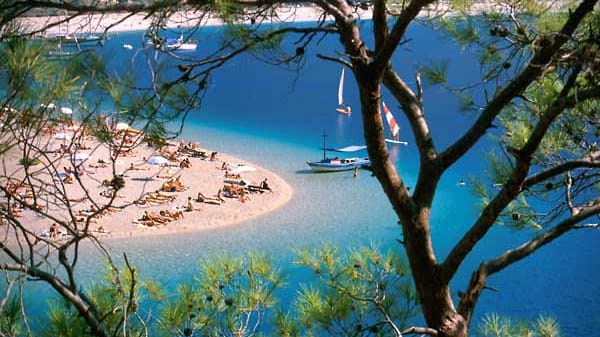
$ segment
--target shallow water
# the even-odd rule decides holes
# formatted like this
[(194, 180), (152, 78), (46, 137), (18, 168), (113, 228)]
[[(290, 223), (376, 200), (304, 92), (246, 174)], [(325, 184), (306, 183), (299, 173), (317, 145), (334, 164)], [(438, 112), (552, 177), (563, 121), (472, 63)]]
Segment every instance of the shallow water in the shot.
[[(263, 251), (282, 263), (290, 261), (296, 248), (320, 247), (325, 241), (344, 248), (376, 242), (383, 247), (396, 247), (401, 236), (395, 216), (380, 187), (368, 171), (361, 171), (357, 180), (348, 172), (329, 174), (312, 174), (304, 161), (320, 158), (321, 132), (326, 131), (330, 147), (363, 144), (359, 110), (348, 117), (334, 112), (340, 67), (315, 58), (316, 49), (309, 49), (307, 62), (299, 74), (266, 65), (249, 56), (240, 58), (219, 71), (214, 77), (202, 108), (189, 117), (182, 136), (187, 140), (198, 140), (203, 147), (238, 156), (273, 170), (289, 182), (295, 191), (293, 199), (283, 207), (267, 215), (226, 228), (209, 229), (190, 234), (114, 240), (109, 244), (116, 257), (125, 251), (132, 262), (140, 267), (143, 275), (156, 278), (170, 288), (194, 276), (200, 259), (224, 253), (241, 254), (256, 250)], [(556, 316), (567, 336), (600, 336), (600, 283), (600, 264), (597, 258), (600, 252), (600, 236), (597, 231), (582, 231), (568, 235), (526, 260), (491, 278), (489, 284), (499, 292), (484, 292), (477, 313), (496, 312), (520, 318), (536, 318), (540, 313)], [(445, 175), (438, 191), (432, 215), (433, 239), (437, 254), (442, 258), (475, 217), (477, 201), (470, 193), (468, 187), (458, 186), (460, 179), (484, 173), (482, 153), (489, 144), (484, 144), (460, 162)], [(414, 39), (408, 51), (397, 61), (408, 63), (406, 78), (412, 78), (413, 64), (443, 56), (450, 59), (453, 71), (462, 72), (464, 81), (478, 72), (471, 60), (457, 53), (436, 34), (424, 28), (414, 28), (410, 34)], [(456, 102), (433, 87), (425, 90), (426, 109), (438, 147), (450, 143), (475, 116), (456, 113)], [(455, 291), (465, 288), (471, 270), (486, 258), (492, 257), (528, 238), (532, 233), (520, 233), (496, 227), (479, 246), (461, 269), (453, 284)], [(408, 185), (414, 184), (418, 163), (414, 146), (406, 123), (389, 95), (383, 93), (404, 131), (402, 137), (410, 146), (393, 146), (390, 151)], [(120, 33), (107, 41), (106, 49), (116, 51), (115, 63), (129, 59), (129, 51), (120, 48), (124, 43), (139, 44), (141, 33)], [(346, 83), (346, 97), (354, 107), (359, 107), (355, 85), (350, 78)], [(98, 264), (89, 259), (82, 275), (92, 281)], [(335, 40), (329, 39), (320, 44), (319, 50), (340, 50)], [(198, 54), (209, 40), (201, 38)], [(218, 28), (210, 28), (210, 33), (218, 32)]]

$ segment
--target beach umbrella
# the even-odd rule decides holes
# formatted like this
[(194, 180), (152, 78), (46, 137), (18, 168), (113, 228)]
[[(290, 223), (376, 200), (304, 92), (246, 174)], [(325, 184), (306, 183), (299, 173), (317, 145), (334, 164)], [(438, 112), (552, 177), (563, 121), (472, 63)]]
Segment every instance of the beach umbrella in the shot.
[(162, 156), (152, 156), (147, 159), (147, 163), (153, 165), (162, 165), (168, 163), (169, 161), (168, 159)]
[(78, 161), (82, 161), (87, 159), (90, 158), (90, 154), (86, 153), (84, 153), (78, 152), (73, 155), (73, 160)]
[(69, 115), (73, 113), (73, 110), (71, 108), (65, 107), (61, 107), (60, 110), (62, 113), (67, 114)]
[(116, 124), (115, 129), (118, 130), (125, 130), (129, 129), (129, 124), (124, 122), (120, 122)]
[(54, 138), (58, 140), (70, 140), (72, 138), (69, 134), (65, 133), (57, 133)]
[(252, 172), (256, 171), (256, 168), (249, 166), (244, 165), (240, 165), (231, 170), (230, 172), (233, 174), (238, 174), (246, 172)]

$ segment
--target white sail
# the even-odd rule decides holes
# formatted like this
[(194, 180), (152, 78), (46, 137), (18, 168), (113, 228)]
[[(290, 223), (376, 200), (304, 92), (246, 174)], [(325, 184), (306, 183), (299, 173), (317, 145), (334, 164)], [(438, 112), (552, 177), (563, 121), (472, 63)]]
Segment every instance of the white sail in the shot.
[(338, 92), (338, 104), (339, 106), (343, 106), (343, 99), (344, 81), (344, 68), (342, 68), (341, 76), (340, 78)]

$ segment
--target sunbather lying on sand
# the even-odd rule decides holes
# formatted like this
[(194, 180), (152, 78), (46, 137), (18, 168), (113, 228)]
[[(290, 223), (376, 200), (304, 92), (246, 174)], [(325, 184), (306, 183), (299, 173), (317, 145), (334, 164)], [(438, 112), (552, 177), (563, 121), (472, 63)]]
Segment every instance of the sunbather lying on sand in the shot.
[(188, 187), (184, 185), (180, 182), (177, 180), (172, 180), (165, 182), (162, 186), (161, 191), (172, 192), (177, 192), (184, 191), (188, 189)]
[(204, 193), (198, 192), (196, 201), (199, 202), (214, 204), (220, 205), (224, 200), (222, 198), (216, 197), (208, 197), (203, 194)]
[(163, 210), (159, 211), (159, 215), (175, 220), (183, 219), (184, 215), (182, 211), (175, 211), (173, 212), (167, 209), (165, 210)]

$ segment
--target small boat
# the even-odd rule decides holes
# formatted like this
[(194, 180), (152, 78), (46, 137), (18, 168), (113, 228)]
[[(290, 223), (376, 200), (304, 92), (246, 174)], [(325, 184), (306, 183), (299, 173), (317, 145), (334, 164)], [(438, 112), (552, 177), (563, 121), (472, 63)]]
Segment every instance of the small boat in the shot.
[(183, 35), (181, 35), (177, 38), (167, 38), (164, 43), (163, 48), (169, 51), (195, 51), (197, 47), (197, 42), (192, 40), (187, 40), (183, 38)]
[(103, 34), (84, 33), (82, 34), (56, 34), (48, 37), (45, 39), (52, 41), (56, 41), (65, 44), (75, 44), (80, 45), (84, 44), (93, 43), (102, 44), (107, 38), (107, 36)]
[(318, 172), (335, 172), (349, 170), (356, 168), (368, 167), (371, 164), (369, 158), (345, 158), (343, 159), (336, 157), (332, 158), (325, 158), (318, 162), (312, 161), (306, 161), (313, 171)]
[(108, 38), (106, 34), (86, 33), (82, 33), (84, 34), (74, 34), (73, 37), (77, 42), (77, 43), (81, 44), (90, 43), (103, 44), (105, 40), (109, 39)]
[(343, 97), (344, 85), (344, 76), (345, 72), (343, 67), (342, 70), (339, 82), (338, 91), (338, 106), (336, 107), (336, 111), (340, 113), (350, 115), (351, 111), (350, 105), (344, 103)]
[(69, 48), (63, 47), (62, 43), (58, 43), (55, 48), (51, 50), (45, 55), (46, 59), (51, 60), (58, 60), (76, 55), (76, 51), (71, 48)]
[(366, 146), (350, 146), (343, 148), (336, 149), (332, 148), (326, 148), (325, 146), (327, 134), (323, 134), (323, 159), (319, 161), (306, 161), (313, 171), (318, 172), (334, 172), (350, 170), (357, 168), (369, 167), (371, 163), (369, 157), (363, 158), (356, 157), (348, 158), (341, 158), (337, 157), (329, 158), (327, 156), (327, 151), (344, 152), (353, 152), (366, 149)]
[(392, 139), (390, 139), (386, 138), (385, 141), (389, 143), (405, 145), (408, 145), (408, 142), (399, 140), (399, 136), (400, 128), (393, 115), (386, 104), (382, 101), (382, 104), (388, 126), (392, 134)]

